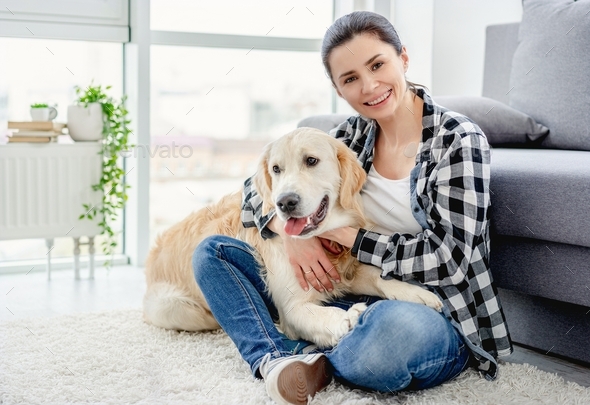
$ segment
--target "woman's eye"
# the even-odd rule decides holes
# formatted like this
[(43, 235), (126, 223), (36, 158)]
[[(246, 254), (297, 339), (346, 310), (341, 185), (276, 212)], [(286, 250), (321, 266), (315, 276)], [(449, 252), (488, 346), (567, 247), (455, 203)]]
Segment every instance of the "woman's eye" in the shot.
[(278, 174), (280, 173), (280, 169), (278, 165), (274, 165), (272, 169), (274, 173)]
[(375, 70), (379, 68), (384, 63), (379, 62), (373, 65), (373, 70)]
[(306, 161), (307, 166), (314, 166), (318, 163), (318, 159), (313, 157), (308, 157)]
[(354, 77), (349, 77), (351, 78), (347, 78), (344, 82), (345, 84), (348, 83), (350, 83), (353, 79), (354, 81)]

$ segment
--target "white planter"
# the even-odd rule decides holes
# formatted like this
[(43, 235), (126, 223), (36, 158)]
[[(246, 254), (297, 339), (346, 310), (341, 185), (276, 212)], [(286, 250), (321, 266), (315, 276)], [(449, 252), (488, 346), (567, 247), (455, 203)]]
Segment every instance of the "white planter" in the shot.
[(69, 133), (72, 139), (76, 141), (96, 141), (102, 139), (103, 125), (104, 118), (101, 105), (98, 103), (90, 103), (87, 107), (80, 105), (72, 105), (68, 107), (67, 118), (67, 125)]
[(46, 108), (32, 108), (31, 107), (30, 112), (32, 119), (32, 121), (50, 121), (57, 117), (57, 110), (53, 107), (48, 107)]

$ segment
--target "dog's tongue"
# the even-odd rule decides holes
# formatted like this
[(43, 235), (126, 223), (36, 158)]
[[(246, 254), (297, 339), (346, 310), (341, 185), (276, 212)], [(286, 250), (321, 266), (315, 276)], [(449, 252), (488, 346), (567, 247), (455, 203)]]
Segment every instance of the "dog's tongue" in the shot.
[(307, 218), (291, 218), (287, 220), (287, 221), (284, 228), (285, 232), (289, 235), (295, 235), (295, 236), (300, 234), (307, 223)]

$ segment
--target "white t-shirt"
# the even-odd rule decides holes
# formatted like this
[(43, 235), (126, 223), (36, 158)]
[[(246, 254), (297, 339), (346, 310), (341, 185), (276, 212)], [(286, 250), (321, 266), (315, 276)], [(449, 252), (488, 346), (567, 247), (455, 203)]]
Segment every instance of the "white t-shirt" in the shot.
[(412, 214), (410, 202), (410, 176), (403, 179), (395, 180), (387, 179), (379, 174), (372, 165), (365, 183), (361, 192), (365, 214), (368, 220), (374, 224), (376, 224), (371, 230), (378, 233), (389, 235), (397, 232), (415, 235), (423, 231), (422, 227), (418, 223)]

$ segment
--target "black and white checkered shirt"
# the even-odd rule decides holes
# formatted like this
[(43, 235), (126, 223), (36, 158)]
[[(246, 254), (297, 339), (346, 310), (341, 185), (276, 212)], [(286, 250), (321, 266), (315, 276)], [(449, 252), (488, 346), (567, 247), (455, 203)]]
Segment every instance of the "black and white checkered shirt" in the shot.
[[(416, 165), (410, 174), (411, 208), (416, 219), (424, 231), (415, 235), (398, 233), (387, 235), (360, 229), (352, 251), (361, 262), (382, 268), (382, 278), (397, 278), (405, 281), (416, 280), (440, 296), (444, 304), (444, 314), (461, 333), (478, 363), (478, 367), (489, 380), (495, 378), (497, 373), (496, 357), (511, 354), (512, 347), (504, 316), (489, 267), (490, 245), (489, 235), (490, 205), (489, 183), (490, 179), (490, 152), (488, 143), (480, 128), (468, 118), (437, 105), (423, 89), (417, 88), (417, 95), (423, 99), (422, 139), (416, 158)], [(356, 114), (329, 132), (355, 152), (363, 168), (368, 172), (372, 165), (374, 144), (378, 126), (375, 121)], [(266, 215), (261, 212), (262, 202), (253, 187), (252, 180), (245, 181), (242, 211), (242, 221), (245, 227), (257, 226), (265, 238), (275, 236), (266, 226), (274, 215), (274, 210)]]

